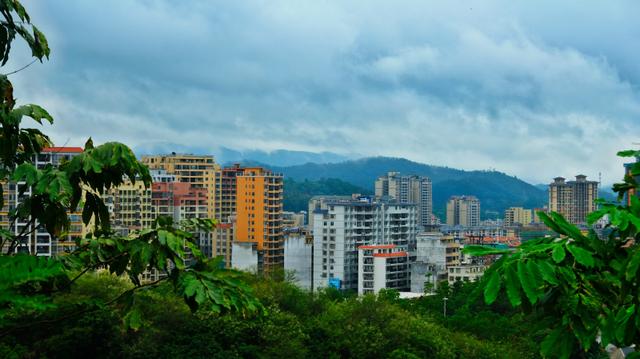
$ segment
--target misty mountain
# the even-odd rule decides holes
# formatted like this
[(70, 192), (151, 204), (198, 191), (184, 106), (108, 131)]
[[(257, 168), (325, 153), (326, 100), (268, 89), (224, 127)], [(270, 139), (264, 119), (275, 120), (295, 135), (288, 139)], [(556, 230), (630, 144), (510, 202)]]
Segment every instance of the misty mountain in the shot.
[(295, 151), (279, 149), (269, 152), (257, 150), (238, 151), (222, 147), (217, 156), (219, 162), (224, 163), (243, 162), (256, 162), (272, 166), (292, 166), (310, 163), (333, 163), (345, 161), (350, 159), (350, 157), (330, 152), (322, 152), (318, 153), (302, 151)]
[[(434, 212), (443, 219), (447, 200), (451, 195), (475, 195), (480, 199), (483, 218), (493, 218), (497, 216), (502, 216), (505, 209), (511, 206), (522, 206), (528, 208), (541, 207), (547, 203), (546, 191), (507, 174), (495, 171), (467, 171), (445, 167), (435, 166), (414, 162), (403, 158), (373, 157), (327, 164), (310, 163), (292, 166), (269, 166), (272, 170), (283, 173), (288, 178), (297, 182), (304, 181), (318, 181), (322, 179), (335, 178), (362, 188), (373, 193), (375, 179), (391, 170), (407, 174), (423, 175), (430, 177), (433, 183), (433, 196)], [(322, 193), (309, 193), (313, 195)]]

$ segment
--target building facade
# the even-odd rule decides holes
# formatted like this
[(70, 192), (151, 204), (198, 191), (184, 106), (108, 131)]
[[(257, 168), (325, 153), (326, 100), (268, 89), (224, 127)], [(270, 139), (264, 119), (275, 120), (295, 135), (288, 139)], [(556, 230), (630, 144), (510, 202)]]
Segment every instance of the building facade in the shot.
[(459, 242), (455, 240), (453, 236), (443, 234), (439, 232), (425, 232), (417, 234), (416, 249), (411, 254), (412, 260), (410, 264), (411, 280), (411, 292), (423, 293), (425, 288), (425, 283), (430, 283), (433, 289), (435, 289), (439, 281), (447, 280), (447, 268), (451, 266), (456, 266), (461, 264), (460, 250), (461, 246)]
[(468, 265), (452, 266), (448, 268), (448, 281), (450, 285), (452, 285), (459, 281), (469, 281), (474, 282), (480, 279), (484, 273), (486, 266), (481, 264), (470, 264)]
[(396, 172), (388, 172), (387, 174), (378, 178), (375, 182), (375, 193), (376, 197), (382, 197), (386, 196), (394, 199), (401, 203), (412, 203), (417, 205), (419, 218), (417, 223), (424, 228), (434, 224), (432, 200), (432, 182), (428, 177), (422, 176), (403, 176)]
[(556, 177), (553, 182), (549, 184), (549, 210), (562, 214), (570, 223), (577, 224), (585, 224), (587, 215), (597, 209), (595, 201), (598, 196), (598, 182), (594, 181), (588, 181), (584, 175), (577, 175), (575, 181), (567, 181), (562, 177)]
[(393, 244), (386, 245), (364, 245), (358, 247), (358, 294), (376, 294), (382, 289), (394, 289), (400, 291), (409, 291), (410, 285), (408, 255), (406, 251), (400, 249)]
[(523, 225), (527, 225), (533, 222), (532, 210), (519, 207), (511, 207), (506, 210), (505, 209), (504, 224), (506, 226)]
[(446, 223), (453, 226), (457, 225), (469, 227), (478, 226), (480, 225), (480, 201), (474, 196), (452, 196), (447, 203), (447, 214)]
[[(22, 242), (17, 244), (15, 251), (40, 256), (55, 256), (75, 249), (77, 239), (83, 237), (87, 233), (89, 228), (82, 223), (81, 210), (69, 214), (70, 226), (68, 232), (53, 238), (39, 222), (30, 218), (19, 219), (11, 223), (9, 216), (9, 212), (14, 209), (33, 193), (31, 188), (25, 186), (23, 182), (4, 184), (4, 207), (0, 210), (1, 226), (18, 236), (28, 233)], [(70, 160), (75, 156), (83, 152), (81, 147), (51, 147), (43, 149), (41, 153), (34, 158), (34, 164), (39, 170), (51, 165), (57, 167), (62, 163)]]
[(358, 290), (358, 247), (366, 245), (394, 244), (399, 250), (407, 251), (415, 247), (415, 242), (418, 224), (418, 215), (416, 206), (412, 204), (405, 204), (366, 197), (355, 198), (315, 197), (316, 208), (310, 216), (313, 216), (313, 236), (314, 240), (313, 259), (313, 290), (331, 285), (348, 290)]
[(299, 287), (306, 290), (311, 290), (313, 277), (313, 236), (310, 230), (298, 227), (293, 228), (285, 228), (284, 233), (284, 268), (287, 274), (293, 276), (293, 282)]
[(243, 169), (242, 173), (236, 175), (236, 214), (234, 232), (234, 242), (254, 243), (260, 257), (258, 268), (259, 272), (268, 272), (284, 268), (284, 244), (282, 219), (283, 207), (283, 176), (260, 167), (248, 167)]

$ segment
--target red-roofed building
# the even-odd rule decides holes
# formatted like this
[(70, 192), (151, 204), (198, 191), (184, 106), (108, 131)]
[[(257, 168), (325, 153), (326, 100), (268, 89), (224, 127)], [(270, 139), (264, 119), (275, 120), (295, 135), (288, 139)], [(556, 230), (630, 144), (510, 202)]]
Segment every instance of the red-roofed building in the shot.
[(358, 291), (359, 295), (378, 292), (382, 289), (395, 289), (401, 291), (410, 291), (410, 279), (408, 259), (408, 253), (392, 244), (386, 245), (363, 245), (358, 247)]

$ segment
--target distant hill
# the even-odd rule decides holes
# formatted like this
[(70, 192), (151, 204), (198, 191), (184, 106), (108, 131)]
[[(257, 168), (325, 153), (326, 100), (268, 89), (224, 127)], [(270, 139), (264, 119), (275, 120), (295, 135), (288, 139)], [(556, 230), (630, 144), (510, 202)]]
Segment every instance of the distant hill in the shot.
[(315, 195), (350, 195), (354, 193), (367, 194), (372, 194), (371, 190), (362, 188), (335, 178), (323, 179), (312, 181), (308, 180), (296, 181), (290, 178), (285, 178), (284, 185), (284, 210), (297, 212), (304, 210), (308, 210), (308, 202), (311, 197)]
[(222, 147), (217, 156), (218, 160), (224, 163), (239, 162), (244, 162), (247, 160), (262, 163), (271, 166), (290, 166), (311, 163), (334, 163), (349, 160), (350, 157), (330, 152), (323, 152), (317, 153), (313, 152), (285, 150), (281, 149), (269, 152), (257, 150), (238, 151)]
[[(286, 167), (268, 166), (274, 171), (283, 173), (285, 177), (298, 182), (306, 180), (313, 181), (329, 178), (336, 178), (373, 193), (375, 179), (389, 171), (396, 171), (405, 174), (425, 175), (431, 178), (433, 183), (433, 194), (434, 212), (443, 219), (447, 200), (452, 195), (474, 195), (480, 198), (483, 218), (492, 218), (497, 215), (501, 216), (505, 209), (511, 206), (522, 206), (530, 208), (543, 206), (547, 201), (547, 196), (545, 191), (515, 177), (496, 171), (467, 171), (423, 164), (400, 158), (378, 157), (325, 164), (311, 163)], [(341, 194), (339, 193), (325, 193), (329, 194)]]

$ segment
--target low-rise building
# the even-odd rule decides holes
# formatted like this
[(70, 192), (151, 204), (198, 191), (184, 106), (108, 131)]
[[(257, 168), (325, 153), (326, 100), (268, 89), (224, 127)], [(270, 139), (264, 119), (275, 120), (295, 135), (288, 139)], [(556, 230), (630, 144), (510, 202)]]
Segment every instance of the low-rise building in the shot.
[(313, 271), (313, 236), (310, 231), (301, 228), (284, 229), (284, 268), (286, 272), (293, 274), (294, 283), (299, 287), (310, 291), (312, 287)]
[(480, 279), (485, 271), (486, 267), (485, 265), (478, 265), (473, 264), (469, 265), (452, 266), (448, 268), (448, 281), (451, 286), (458, 281), (470, 281), (474, 282)]
[(446, 236), (439, 232), (424, 232), (418, 234), (416, 238), (416, 250), (411, 252), (411, 256), (412, 260), (410, 264), (411, 278), (411, 292), (424, 292), (425, 287), (425, 283), (430, 283), (431, 287), (435, 289), (439, 281), (447, 280), (447, 268), (450, 266), (460, 265), (460, 243), (455, 240), (453, 236)]

